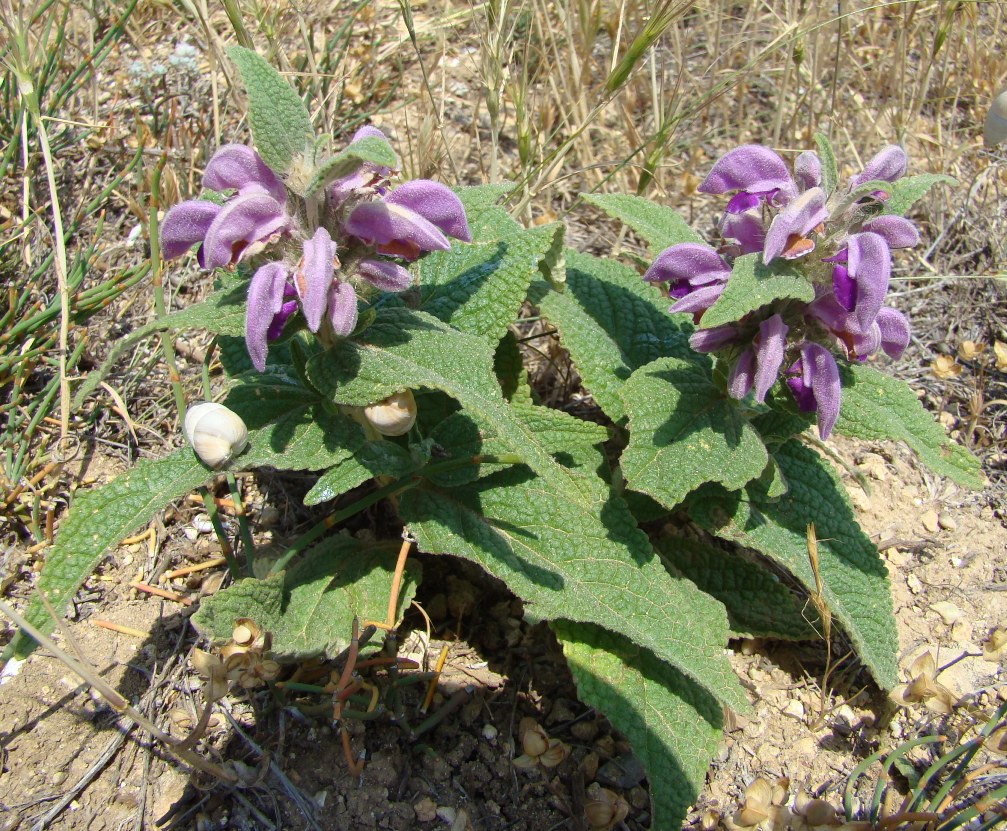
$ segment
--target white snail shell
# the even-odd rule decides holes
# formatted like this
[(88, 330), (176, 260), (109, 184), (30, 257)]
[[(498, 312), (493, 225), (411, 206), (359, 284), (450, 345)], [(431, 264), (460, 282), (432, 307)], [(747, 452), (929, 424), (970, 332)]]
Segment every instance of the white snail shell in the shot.
[(219, 403), (203, 402), (192, 406), (187, 410), (184, 420), (184, 433), (200, 460), (211, 467), (216, 468), (225, 464), (244, 450), (248, 441), (247, 429), (241, 418), (235, 413)]
[(992, 148), (998, 144), (1007, 141), (1007, 90), (1003, 90), (992, 102), (986, 118), (984, 129), (984, 143), (987, 148)]
[(380, 434), (386, 436), (400, 436), (408, 432), (416, 420), (416, 404), (411, 390), (396, 393), (381, 401), (364, 408), (364, 415), (369, 424)]

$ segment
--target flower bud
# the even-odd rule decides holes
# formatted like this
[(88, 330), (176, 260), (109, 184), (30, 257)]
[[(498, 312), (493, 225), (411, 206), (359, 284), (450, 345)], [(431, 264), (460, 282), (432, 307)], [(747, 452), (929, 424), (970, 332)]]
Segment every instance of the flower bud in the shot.
[(371, 427), (383, 436), (398, 436), (406, 434), (411, 428), (416, 418), (416, 406), (412, 391), (407, 389), (401, 392), (396, 393), (381, 401), (364, 408), (364, 415)]

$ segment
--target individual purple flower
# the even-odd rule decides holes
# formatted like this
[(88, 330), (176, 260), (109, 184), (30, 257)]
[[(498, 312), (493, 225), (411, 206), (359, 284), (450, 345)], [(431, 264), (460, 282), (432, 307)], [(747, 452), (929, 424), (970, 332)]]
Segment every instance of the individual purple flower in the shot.
[(841, 388), (838, 367), (832, 354), (829, 350), (817, 343), (807, 342), (800, 346), (800, 358), (788, 370), (787, 384), (802, 412), (817, 412), (819, 435), (823, 441), (830, 435), (839, 414)]
[(744, 350), (732, 369), (728, 379), (728, 390), (732, 397), (740, 400), (754, 388), (754, 400), (762, 404), (776, 379), (784, 359), (786, 337), (788, 328), (779, 314), (775, 314), (760, 323), (759, 332), (750, 348)]
[(891, 270), (891, 254), (888, 244), (881, 235), (873, 232), (861, 232), (850, 235), (844, 248), (826, 261), (833, 262), (833, 290), (836, 300), (845, 310), (854, 314), (861, 332), (869, 329), (882, 305), (888, 289)]
[[(735, 191), (740, 191), (750, 195), (758, 195), (767, 201), (777, 203), (777, 196), (782, 197), (782, 201), (788, 201), (797, 195), (797, 188), (785, 162), (773, 151), (760, 145), (751, 144), (733, 149), (719, 159), (696, 190), (709, 194), (723, 194)], [(736, 204), (735, 209), (747, 209), (751, 204), (743, 208)]]
[(862, 172), (851, 177), (849, 184), (850, 190), (872, 180), (879, 180), (893, 182), (905, 174), (908, 166), (908, 159), (904, 150), (899, 145), (888, 145), (868, 161)]
[(320, 226), (310, 240), (305, 241), (303, 247), (303, 255), (294, 278), (294, 284), (301, 301), (301, 307), (310, 331), (317, 332), (328, 304), (329, 291), (334, 279), (334, 271), (337, 264), (336, 247), (328, 232)]
[(197, 259), (202, 267), (213, 268), (231, 265), (258, 252), (275, 236), (290, 229), (291, 221), (284, 209), (286, 196), (283, 184), (252, 149), (234, 144), (221, 147), (208, 163), (204, 176), (204, 185), (213, 190), (235, 192), (222, 205), (206, 200), (188, 200), (170, 208), (160, 226), (160, 241), (162, 254), (167, 260), (179, 256), (198, 243)]
[(446, 186), (429, 180), (415, 180), (404, 184), (378, 200), (360, 203), (353, 208), (343, 227), (345, 232), (373, 245), (378, 253), (414, 261), (423, 252), (450, 249), (448, 235), (467, 242), (471, 240), (463, 206), (457, 196)]
[[(245, 332), (246, 346), (253, 365), (260, 372), (264, 371), (267, 351), (267, 342), (272, 331), (277, 337), (282, 327), (283, 323), (292, 311), (287, 301), (288, 273), (286, 266), (280, 262), (271, 262), (260, 267), (253, 276), (249, 285), (247, 304)], [(276, 323), (280, 317), (278, 330)]]
[(814, 186), (791, 201), (775, 216), (765, 237), (763, 252), (763, 262), (767, 265), (778, 256), (788, 259), (794, 259), (810, 253), (815, 247), (815, 243), (806, 237), (812, 230), (818, 228), (829, 216), (826, 206), (826, 195), (823, 189)]
[(690, 336), (689, 341), (690, 346), (694, 351), (702, 353), (712, 353), (737, 342), (742, 334), (736, 326), (728, 324), (720, 326), (697, 330)]
[(346, 282), (336, 280), (329, 286), (327, 301), (327, 307), (330, 323), (335, 334), (345, 338), (355, 330), (358, 315), (356, 294), (352, 286)]
[(662, 251), (644, 275), (644, 281), (655, 283), (668, 283), (668, 296), (676, 301), (670, 308), (669, 312), (692, 312), (698, 317), (716, 301), (726, 284), (731, 272), (730, 268), (713, 248), (701, 243), (680, 243)]

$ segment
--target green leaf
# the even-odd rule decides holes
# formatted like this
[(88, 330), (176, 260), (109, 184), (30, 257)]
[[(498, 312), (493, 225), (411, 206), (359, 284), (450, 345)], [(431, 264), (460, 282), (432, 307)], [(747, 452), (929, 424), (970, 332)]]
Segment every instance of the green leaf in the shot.
[(460, 198), (470, 220), (473, 213), (477, 213), (487, 209), (496, 207), (500, 201), (514, 190), (516, 183), (510, 182), (487, 184), (482, 185), (456, 188), (455, 192)]
[[(161, 460), (141, 460), (136, 467), (102, 487), (77, 494), (39, 577), (38, 587), (61, 612), (105, 552), (150, 519), (158, 510), (213, 478), (217, 473), (201, 463), (189, 447), (183, 447)], [(249, 429), (249, 448), (232, 463), (232, 467), (249, 468), (266, 465), (292, 470), (325, 468), (349, 458), (364, 440), (360, 426), (346, 416), (328, 412), (318, 398), (281, 377), (264, 375), (259, 383), (234, 387), (224, 403), (244, 419)], [(53, 624), (38, 598), (29, 602), (26, 618), (46, 633)], [(36, 646), (27, 636), (19, 635), (9, 648), (25, 656)]]
[(243, 283), (215, 291), (204, 300), (160, 319), (151, 321), (113, 343), (108, 354), (100, 367), (87, 373), (85, 380), (74, 396), (74, 407), (79, 407), (89, 394), (95, 391), (115, 363), (125, 352), (134, 350), (141, 341), (159, 332), (197, 328), (204, 329), (212, 334), (243, 336), (245, 321), (247, 288)]
[(635, 372), (623, 388), (622, 395), (629, 418), (630, 441), (621, 458), (622, 471), (630, 488), (648, 494), (669, 509), (675, 507), (693, 490), (707, 482), (717, 482), (732, 490), (740, 488), (763, 473), (769, 458), (759, 435), (733, 401), (717, 388), (704, 366), (674, 358), (663, 358)]
[(646, 241), (651, 250), (655, 254), (673, 245), (686, 242), (705, 243), (704, 239), (687, 224), (675, 210), (641, 197), (623, 194), (582, 194), (583, 199), (599, 208), (611, 217), (619, 220), (631, 228)]
[(905, 216), (914, 204), (928, 193), (930, 189), (937, 185), (943, 184), (953, 187), (958, 184), (956, 179), (946, 175), (925, 173), (912, 176), (903, 177), (892, 183), (890, 196), (884, 206), (883, 213)]
[(694, 803), (704, 784), (707, 770), (717, 749), (722, 727), (722, 712), (716, 700), (690, 679), (623, 637), (600, 628), (560, 621), (551, 625), (562, 645), (582, 702), (601, 711), (630, 742), (651, 783), (652, 816), (650, 827), (654, 829), (682, 828), (689, 807)]
[(581, 480), (553, 460), (546, 443), (505, 402), (493, 371), (493, 352), (487, 341), (457, 331), (424, 313), (394, 306), (381, 308), (374, 323), (363, 332), (359, 341), (342, 341), (328, 351), (308, 359), (307, 372), (315, 387), (342, 404), (364, 406), (404, 388), (441, 390), (458, 401), (471, 416), (490, 429), (508, 452), (515, 453), (555, 488), (556, 498), (580, 499)]
[(914, 452), (922, 463), (935, 473), (950, 478), (959, 485), (980, 490), (984, 485), (979, 459), (947, 437), (943, 429), (925, 409), (907, 384), (862, 364), (842, 364), (840, 368), (842, 391), (840, 415), (835, 427), (836, 432), (868, 440), (890, 439), (904, 441)]
[(533, 404), (533, 395), (516, 336), (512, 331), (508, 330), (497, 346), (494, 358), (494, 370), (500, 384), (504, 396), (508, 401)]
[(745, 494), (724, 492), (718, 487), (705, 488), (690, 501), (689, 512), (695, 520), (714, 534), (758, 551), (793, 574), (810, 592), (815, 590), (815, 578), (811, 568), (807, 547), (807, 524), (815, 523), (823, 597), (837, 622), (845, 628), (859, 656), (881, 686), (890, 690), (897, 681), (898, 643), (887, 571), (875, 547), (857, 524), (838, 478), (815, 452), (796, 441), (786, 442), (774, 455), (789, 485), (788, 494), (772, 502), (754, 484)]
[(626, 415), (619, 391), (634, 370), (662, 356), (671, 355), (707, 364), (709, 360), (694, 353), (687, 343), (692, 326), (667, 314), (668, 301), (655, 286), (645, 284), (634, 270), (613, 260), (605, 260), (568, 250), (566, 260), (567, 283), (565, 293), (550, 292), (542, 282), (533, 285), (531, 297), (546, 318), (559, 328), (562, 344), (569, 352), (585, 386), (605, 413), (616, 422)]
[(624, 502), (610, 495), (597, 477), (585, 477), (586, 482), (594, 481), (590, 501), (566, 499), (524, 467), (505, 470), (448, 492), (417, 488), (400, 497), (400, 513), (426, 553), (448, 553), (471, 559), (498, 578), (527, 603), (528, 612), (538, 618), (591, 623), (618, 632), (679, 668), (730, 707), (746, 709), (744, 698), (722, 654), (727, 632), (723, 608), (686, 580), (668, 574), (655, 555), (644, 533), (638, 529)]
[[(335, 535), (310, 548), (292, 569), (261, 579), (247, 577), (203, 600), (191, 620), (201, 634), (218, 643), (229, 640), (236, 618), (250, 618), (261, 629), (272, 634), (271, 658), (282, 661), (301, 660), (316, 656), (334, 658), (349, 645), (354, 618), (384, 621), (399, 543), (365, 542), (349, 536)], [(398, 604), (399, 616), (411, 602), (419, 579), (419, 563), (407, 562)]]
[(419, 263), (420, 309), (462, 331), (483, 338), (494, 345), (504, 336), (508, 327), (517, 317), (532, 279), (539, 276), (541, 267), (553, 250), (555, 239), (563, 225), (553, 224), (526, 230), (520, 229), (495, 241), (453, 245), (450, 250), (430, 253)]
[(314, 143), (314, 132), (309, 113), (299, 95), (275, 69), (254, 51), (240, 46), (229, 46), (226, 51), (238, 70), (248, 96), (248, 114), (255, 148), (266, 164), (279, 176), (287, 173), (296, 157), (301, 157)]
[(822, 186), (827, 196), (831, 195), (836, 189), (838, 181), (838, 168), (833, 148), (827, 136), (822, 133), (814, 133), (814, 139), (822, 166)]
[(736, 259), (729, 279), (718, 299), (703, 315), (701, 325), (704, 329), (739, 321), (748, 314), (778, 300), (791, 299), (806, 303), (813, 301), (815, 294), (814, 286), (801, 272), (781, 259), (774, 260), (768, 267), (762, 263), (761, 254), (753, 253), (741, 256)]
[(789, 640), (804, 640), (814, 638), (816, 634), (795, 604), (790, 591), (766, 569), (736, 553), (732, 553), (689, 539), (675, 537), (660, 540), (656, 545), (658, 552), (676, 569), (695, 583), (699, 589), (719, 600), (726, 608), (732, 637), (764, 637)]
[[(97, 489), (76, 491), (68, 516), (61, 522), (54, 546), (48, 553), (33, 594), (25, 612), (25, 618), (44, 633), (51, 631), (54, 623), (38, 597), (44, 595), (60, 614), (106, 551), (140, 526), (171, 501), (195, 489), (214, 475), (198, 459), (189, 447), (185, 447), (160, 460), (141, 459), (133, 469)], [(26, 657), (38, 644), (20, 630), (4, 652), (4, 657)]]
[[(604, 453), (599, 447), (608, 437), (608, 431), (602, 426), (575, 418), (558, 410), (530, 404), (513, 403), (511, 411), (527, 428), (535, 433), (558, 462), (571, 470), (582, 468), (587, 472), (594, 473), (606, 463)], [(509, 450), (489, 425), (479, 423), (465, 411), (453, 414), (434, 428), (431, 437), (444, 455), (455, 458), (478, 455), (498, 455)], [(446, 487), (457, 487), (507, 466), (486, 463), (433, 474), (429, 479), (435, 484)]]
[(326, 159), (316, 168), (311, 179), (304, 190), (304, 196), (309, 196), (337, 180), (353, 173), (365, 164), (369, 164), (378, 167), (394, 168), (398, 162), (395, 152), (386, 140), (376, 136), (367, 136), (356, 141), (334, 156)]

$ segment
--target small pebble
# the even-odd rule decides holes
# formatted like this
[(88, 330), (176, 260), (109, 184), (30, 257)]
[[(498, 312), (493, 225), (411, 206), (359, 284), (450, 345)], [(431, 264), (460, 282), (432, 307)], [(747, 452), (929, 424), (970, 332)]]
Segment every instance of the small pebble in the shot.
[(957, 527), (957, 522), (951, 515), (945, 512), (941, 512), (938, 517), (938, 524), (941, 529), (949, 531), (954, 531)]
[(483, 726), (481, 731), (483, 738), (489, 741), (494, 741), (498, 735), (498, 729), (492, 724), (487, 723)]
[(921, 522), (924, 528), (930, 533), (936, 533), (939, 528), (939, 518), (937, 512), (931, 509), (923, 513), (921, 518)]
[(783, 714), (799, 720), (803, 720), (805, 716), (805, 707), (801, 702), (795, 699), (790, 701), (783, 709)]
[(913, 574), (909, 574), (906, 580), (909, 590), (914, 594), (919, 594), (922, 592), (923, 588), (921, 581)]
[(940, 601), (930, 605), (930, 609), (937, 613), (941, 618), (945, 625), (951, 625), (961, 618), (963, 614), (962, 610), (949, 601)]
[(436, 808), (435, 816), (444, 822), (452, 825), (457, 817), (457, 812), (453, 807), (447, 806), (440, 806)]
[(193, 528), (200, 534), (209, 534), (213, 532), (213, 525), (209, 518), (205, 515), (197, 515), (193, 521)]
[(434, 820), (438, 814), (438, 810), (436, 805), (433, 800), (428, 797), (425, 797), (413, 805), (413, 807), (418, 822), (429, 822)]

